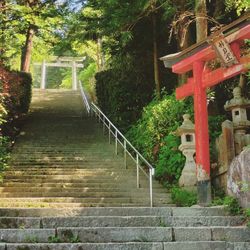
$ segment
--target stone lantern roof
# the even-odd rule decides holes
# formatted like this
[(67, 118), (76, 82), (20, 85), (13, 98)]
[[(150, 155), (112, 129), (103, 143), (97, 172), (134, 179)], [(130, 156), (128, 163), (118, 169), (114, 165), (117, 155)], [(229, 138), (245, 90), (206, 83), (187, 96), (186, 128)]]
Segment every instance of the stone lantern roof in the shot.
[(184, 120), (181, 126), (176, 130), (176, 134), (180, 136), (185, 133), (194, 133), (195, 129), (195, 127), (191, 120), (190, 119), (191, 116), (188, 114), (184, 114), (183, 117)]
[(226, 111), (231, 111), (232, 109), (239, 108), (250, 108), (250, 100), (246, 99), (247, 98), (242, 97), (241, 88), (239, 87), (235, 87), (233, 91), (233, 98), (231, 100), (227, 101), (224, 107)]

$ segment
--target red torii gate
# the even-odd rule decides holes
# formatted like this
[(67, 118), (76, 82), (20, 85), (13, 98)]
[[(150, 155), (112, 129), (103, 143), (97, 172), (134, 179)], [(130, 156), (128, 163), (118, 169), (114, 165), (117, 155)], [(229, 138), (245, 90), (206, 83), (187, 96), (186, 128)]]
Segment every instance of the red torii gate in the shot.
[[(168, 55), (160, 59), (164, 61), (165, 67), (172, 68), (173, 73), (182, 74), (192, 71), (193, 76), (188, 78), (187, 82), (176, 90), (176, 99), (182, 99), (193, 94), (194, 98), (195, 122), (196, 150), (197, 183), (199, 202), (201, 204), (209, 204), (211, 200), (210, 165), (209, 146), (208, 118), (206, 89), (248, 70), (250, 67), (250, 55), (241, 53), (241, 46), (245, 43), (244, 39), (250, 39), (250, 16), (249, 13), (236, 21), (218, 31), (204, 41), (194, 45), (180, 53)], [(212, 70), (207, 67), (207, 62), (208, 62), (219, 57), (222, 67)]]

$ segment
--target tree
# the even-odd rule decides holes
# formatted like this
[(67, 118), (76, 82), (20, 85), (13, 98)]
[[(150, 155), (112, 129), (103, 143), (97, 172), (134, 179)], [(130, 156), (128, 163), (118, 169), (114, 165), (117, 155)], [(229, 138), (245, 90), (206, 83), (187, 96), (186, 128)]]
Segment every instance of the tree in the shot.
[(1, 32), (0, 37), (2, 42), (1, 49), (5, 51), (4, 56), (1, 56), (2, 60), (7, 61), (6, 58), (10, 58), (19, 54), (21, 54), (21, 61), (20, 70), (28, 72), (30, 69), (30, 65), (32, 46), (35, 35), (38, 36), (42, 39), (52, 42), (55, 40), (55, 33), (59, 30), (59, 26), (63, 24), (63, 14), (66, 10), (66, 4), (59, 5), (56, 0), (5, 0), (5, 12), (1, 13), (0, 17), (2, 21), (0, 24)]

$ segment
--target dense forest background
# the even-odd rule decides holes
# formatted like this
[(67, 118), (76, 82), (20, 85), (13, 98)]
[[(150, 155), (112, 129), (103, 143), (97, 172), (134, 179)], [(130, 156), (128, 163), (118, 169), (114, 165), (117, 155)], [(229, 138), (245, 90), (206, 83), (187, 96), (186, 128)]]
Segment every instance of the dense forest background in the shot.
[[(176, 101), (174, 95), (174, 89), (185, 81), (186, 75), (178, 77), (168, 69), (164, 68), (163, 63), (158, 59), (162, 56), (183, 50), (191, 45), (204, 39), (215, 31), (235, 20), (245, 13), (249, 7), (249, 0), (118, 0), (71, 0), (1, 0), (0, 5), (0, 67), (6, 69), (33, 73), (33, 86), (39, 86), (41, 69), (33, 63), (49, 60), (54, 56), (86, 56), (84, 70), (78, 72), (78, 76), (91, 97), (119, 128), (126, 133), (132, 142), (156, 167), (156, 176), (167, 185), (174, 183), (178, 180), (184, 161), (183, 157), (178, 150), (179, 138), (173, 133), (182, 122), (182, 114), (187, 113), (193, 114), (192, 107), (192, 98), (182, 101)], [(232, 97), (232, 89), (239, 84), (243, 88), (245, 96), (249, 94), (249, 81), (247, 75), (242, 75), (209, 90), (209, 101), (211, 153), (211, 161), (216, 161), (215, 139), (220, 133), (220, 125), (227, 115), (223, 108), (225, 101)], [(48, 74), (47, 82), (49, 88), (71, 88), (71, 71), (66, 69), (50, 68)], [(4, 81), (0, 80), (0, 87), (4, 93)]]

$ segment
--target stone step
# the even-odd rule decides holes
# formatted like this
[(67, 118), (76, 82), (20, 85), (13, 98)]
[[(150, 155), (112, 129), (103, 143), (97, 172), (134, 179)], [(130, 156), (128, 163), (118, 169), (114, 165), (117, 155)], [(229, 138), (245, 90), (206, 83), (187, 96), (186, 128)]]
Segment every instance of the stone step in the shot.
[[(87, 187), (94, 186), (96, 187), (104, 185), (106, 186), (108, 185), (112, 185), (112, 187), (129, 187), (136, 188), (136, 180), (132, 179), (128, 181), (121, 182), (121, 179), (116, 179), (116, 178), (111, 181), (109, 181), (111, 180), (106, 178), (102, 179), (86, 178), (75, 179), (77, 178), (71, 179), (45, 179), (47, 178), (39, 179), (35, 178), (31, 179), (19, 178), (15, 179), (14, 178), (10, 179), (6, 179), (3, 185), (11, 183), (9, 184), (13, 185), (15, 183), (22, 185), (36, 187), (34, 186), (47, 185), (53, 185), (51, 186), (60, 185), (83, 185)], [(140, 181), (141, 187), (148, 187), (149, 183), (148, 181), (144, 180)], [(159, 183), (154, 183), (152, 188), (157, 187), (159, 187)]]
[[(15, 198), (27, 197), (31, 198), (32, 197), (61, 197), (88, 198), (102, 199), (113, 198), (131, 198), (140, 200), (144, 198), (140, 198), (142, 197), (147, 197), (148, 194), (149, 196), (149, 192), (133, 192), (133, 190), (112, 192), (111, 191), (101, 192), (102, 191), (96, 192), (75, 192), (64, 190), (59, 191), (61, 192), (54, 192), (50, 191), (46, 192), (33, 192), (35, 191), (27, 192), (1, 192), (0, 194), (0, 198), (12, 198), (17, 197)], [(154, 197), (156, 199), (160, 199), (165, 201), (165, 203), (170, 203), (171, 201), (170, 195), (166, 193), (156, 193)]]
[[(30, 185), (25, 187), (15, 187), (17, 186), (9, 187), (0, 187), (0, 193), (10, 193), (15, 192), (20, 193), (18, 192), (27, 193), (33, 192), (35, 193), (40, 192), (44, 192), (49, 193), (47, 192), (56, 193), (64, 192), (79, 193), (87, 193), (85, 192), (92, 193), (108, 193), (106, 192), (115, 193), (130, 193), (135, 194), (136, 192), (143, 193), (147, 193), (150, 191), (149, 190), (145, 188), (135, 189), (127, 187), (127, 189), (119, 188), (118, 189), (115, 185), (110, 188), (103, 188), (105, 187), (100, 188), (96, 188), (84, 187), (80, 188), (72, 187), (68, 187), (64, 184), (60, 185), (62, 186), (56, 188), (40, 187), (30, 187)], [(161, 189), (157, 189), (157, 193), (155, 195), (159, 194), (163, 194), (164, 195), (168, 194), (165, 190)]]
[(13, 209), (0, 208), (0, 216), (9, 217), (44, 217), (48, 216), (53, 217), (57, 216), (61, 217), (74, 216), (96, 216), (94, 217), (103, 216), (152, 216), (171, 217), (169, 216), (178, 217), (214, 217), (228, 216), (227, 211), (221, 206), (217, 207), (189, 207), (191, 208), (183, 207), (128, 207), (130, 208), (122, 207), (108, 207), (102, 208), (90, 207), (82, 209), (80, 208), (51, 209), (47, 208), (39, 209), (31, 208)]
[[(131, 183), (132, 187), (136, 188), (135, 182), (129, 181), (125, 183), (119, 183), (116, 181), (111, 182), (113, 183), (107, 182), (87, 182), (83, 181), (77, 182), (52, 182), (54, 181), (48, 182), (38, 182), (40, 183), (34, 182), (25, 182), (11, 180), (7, 181), (7, 179), (5, 182), (1, 184), (1, 187), (5, 188), (9, 187), (24, 188), (35, 188), (39, 187), (50, 188), (110, 188), (110, 189), (114, 188), (114, 189), (118, 187), (118, 183), (120, 188), (128, 188), (128, 183)], [(166, 189), (162, 189), (162, 187), (157, 183), (153, 183), (153, 190), (155, 190), (161, 192), (166, 192), (167, 194), (168, 190)], [(149, 185), (147, 181), (141, 181), (140, 184), (141, 188), (148, 188), (148, 184)]]
[(90, 156), (88, 157), (82, 157), (82, 159), (64, 159), (56, 160), (56, 159), (52, 161), (48, 160), (36, 159), (38, 160), (33, 159), (29, 160), (28, 159), (21, 161), (23, 160), (19, 160), (11, 161), (9, 163), (10, 167), (12, 164), (15, 165), (40, 165), (44, 164), (45, 165), (49, 164), (54, 165), (58, 164), (63, 165), (75, 165), (79, 164), (83, 165), (89, 162), (95, 163), (99, 163), (103, 162), (108, 163), (114, 163), (123, 165), (123, 161), (119, 161), (116, 159), (110, 159), (112, 158), (106, 159), (108, 158), (104, 159), (104, 158), (100, 156), (99, 158), (94, 158)]
[(230, 217), (232, 216), (225, 217), (221, 216), (203, 217), (186, 217), (182, 216), (178, 217), (166, 216), (110, 216), (88, 216), (84, 217), (80, 216), (76, 216), (72, 217), (44, 217), (40, 218), (34, 217), (0, 217), (0, 229), (15, 228), (33, 228), (37, 229), (42, 228), (51, 228), (66, 227), (187, 227), (224, 226), (222, 227), (231, 226), (236, 226), (241, 225), (244, 221), (244, 217)]
[(111, 169), (100, 169), (102, 168), (94, 169), (73, 169), (67, 168), (69, 169), (41, 169), (33, 170), (29, 169), (25, 170), (8, 170), (4, 172), (4, 176), (12, 176), (31, 175), (73, 175), (71, 174), (83, 176), (94, 175), (108, 175), (106, 176), (113, 175), (117, 175), (134, 174), (136, 173), (135, 169), (133, 170), (115, 169), (109, 170)]
[(189, 241), (187, 242), (139, 242), (117, 243), (68, 243), (52, 244), (44, 243), (34, 244), (30, 243), (8, 244), (0, 243), (0, 250), (19, 250), (23, 249), (28, 250), (74, 250), (78, 250), (82, 249), (87, 250), (146, 250), (199, 250), (207, 249), (226, 250), (232, 250), (237, 249), (246, 250), (250, 249), (250, 243), (240, 242), (210, 241), (205, 241), (195, 242)]
[(135, 173), (135, 167), (132, 167), (125, 170), (119, 166), (115, 165), (116, 164), (112, 165), (108, 163), (104, 164), (94, 164), (74, 165), (65, 166), (57, 165), (52, 165), (42, 166), (38, 165), (18, 166), (14, 166), (12, 165), (5, 173), (9, 171), (11, 172), (22, 171), (26, 171), (24, 172), (31, 171), (61, 171), (65, 172), (70, 171), (98, 171), (105, 171), (109, 172), (113, 171), (124, 172), (131, 172)]
[[(98, 203), (103, 204), (110, 204), (114, 203), (119, 204), (134, 203), (135, 207), (136, 205), (145, 204), (143, 205), (149, 204), (149, 194), (147, 198), (147, 196), (139, 197), (131, 197), (127, 196), (123, 197), (85, 197), (85, 198), (70, 196), (62, 197), (64, 196), (55, 197), (49, 196), (51, 197), (15, 197), (1, 198), (0, 204), (7, 203), (12, 204), (10, 203), (15, 203), (19, 202), (24, 203), (31, 203), (31, 204), (44, 202), (49, 203), (80, 203), (85, 204), (89, 203), (98, 204)], [(167, 204), (171, 203), (171, 201), (170, 197), (165, 197), (167, 198), (156, 199), (155, 201), (156, 205), (159, 201), (162, 205), (167, 205)]]
[(0, 229), (1, 241), (8, 243), (44, 243), (49, 242), (50, 238), (58, 237), (63, 242), (71, 243), (73, 240), (84, 243), (100, 243), (123, 242), (170, 242), (174, 241), (179, 242), (198, 241), (217, 241), (240, 242), (249, 242), (250, 238), (250, 229), (243, 227), (212, 227), (208, 228), (204, 227), (189, 227), (187, 228), (179, 227), (104, 227), (59, 227), (56, 229)]
[[(24, 208), (22, 209), (29, 208), (43, 208), (41, 209), (48, 208), (58, 209), (79, 208), (85, 208), (94, 207), (98, 208), (109, 207), (135, 207), (133, 206), (140, 207), (144, 207), (148, 205), (149, 205), (149, 201), (147, 202), (142, 203), (134, 202), (129, 202), (125, 203), (113, 201), (109, 202), (110, 203), (101, 201), (97, 202), (86, 202), (82, 203), (72, 202), (37, 202), (39, 201), (34, 202), (30, 201), (26, 202), (18, 201), (4, 202), (6, 201), (0, 201), (0, 208), (9, 208), (7, 209), (14, 208)], [(157, 204), (156, 202), (156, 206), (160, 207), (163, 206), (176, 206), (173, 204), (163, 204), (161, 203)]]
[[(88, 180), (90, 181), (95, 180), (96, 182), (100, 182), (100, 183), (105, 180), (111, 182), (115, 180), (124, 181), (126, 181), (130, 176), (126, 176), (121, 173), (117, 173), (113, 175), (111, 174), (110, 176), (106, 175), (100, 174), (93, 172), (93, 174), (89, 173), (89, 175), (79, 174), (66, 174), (50, 175), (46, 174), (42, 175), (28, 175), (28, 174), (17, 176), (19, 175), (4, 175), (4, 179), (7, 180), (11, 179), (20, 180), (47, 180), (45, 181), (55, 180), (64, 182), (66, 180), (76, 180), (74, 181)], [(136, 178), (136, 175), (135, 177), (132, 178)]]

